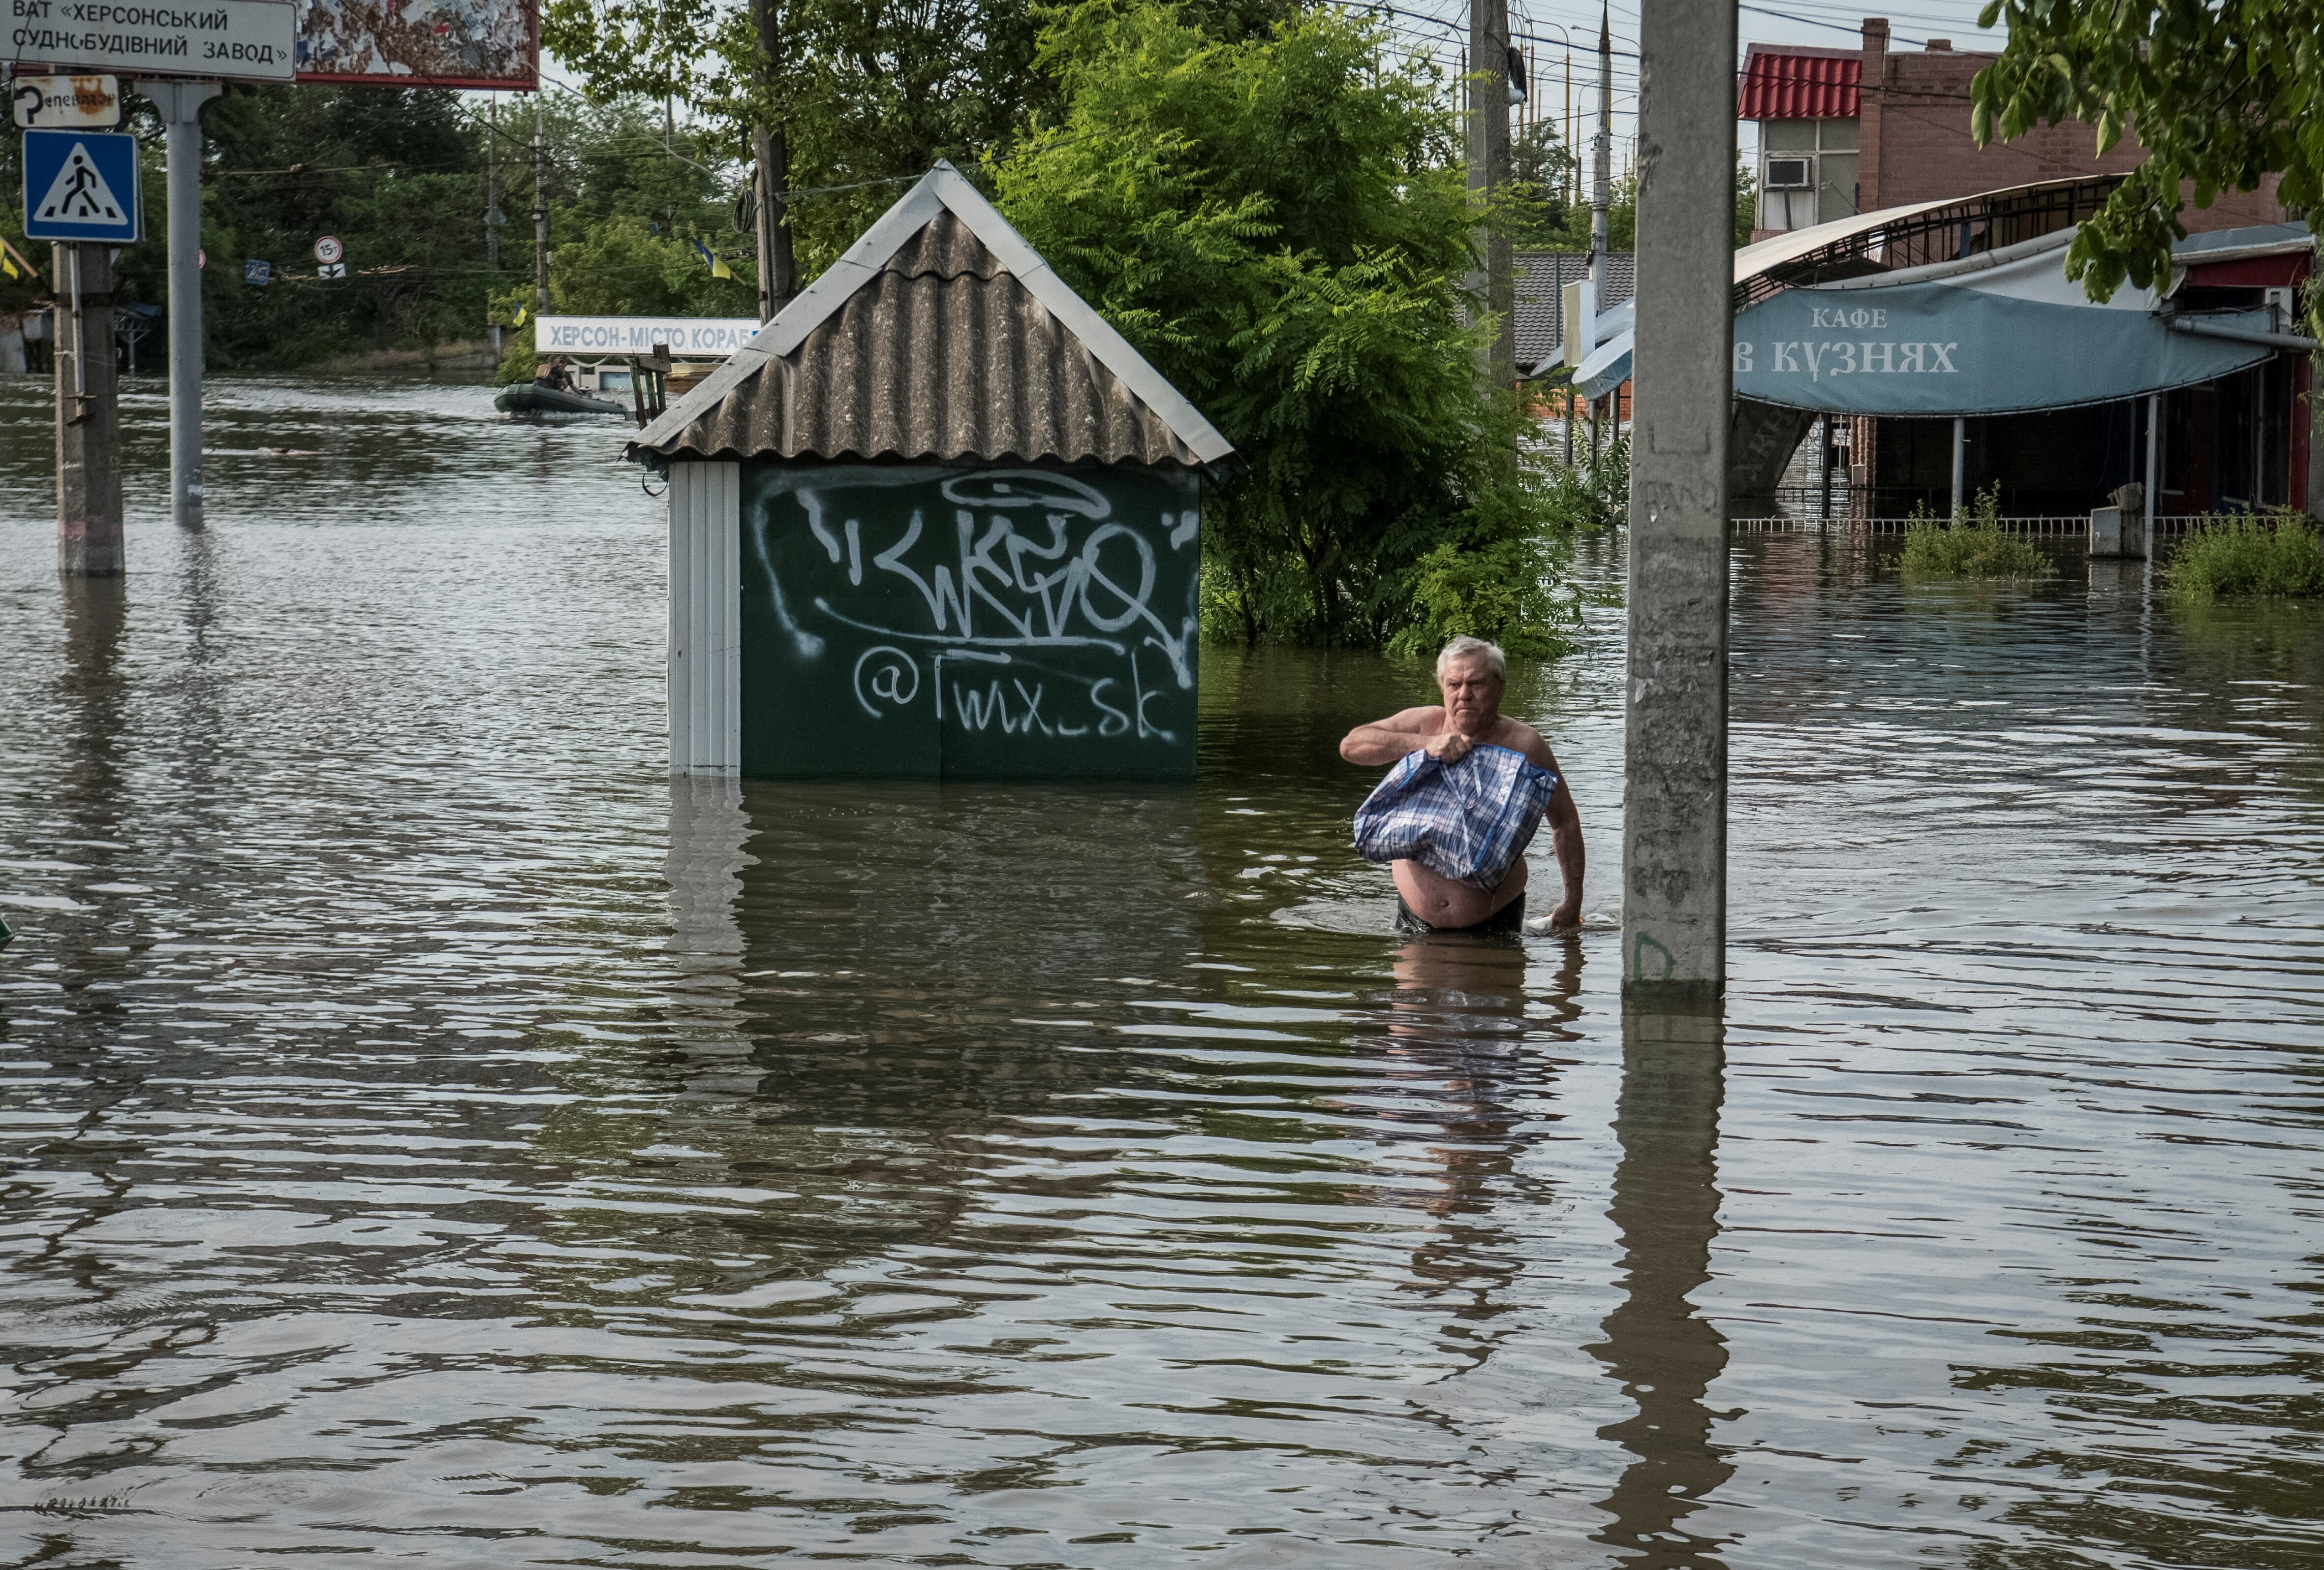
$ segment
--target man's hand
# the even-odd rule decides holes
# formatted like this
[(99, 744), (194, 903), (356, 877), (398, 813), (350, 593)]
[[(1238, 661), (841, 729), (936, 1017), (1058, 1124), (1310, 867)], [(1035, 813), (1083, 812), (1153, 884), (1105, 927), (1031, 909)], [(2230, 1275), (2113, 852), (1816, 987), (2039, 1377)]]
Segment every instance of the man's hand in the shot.
[(1580, 897), (1576, 895), (1569, 897), (1550, 914), (1548, 920), (1552, 930), (1570, 931), (1579, 929), (1582, 920)]
[(1448, 764), (1456, 762), (1472, 752), (1474, 743), (1469, 736), (1452, 730), (1428, 738), (1423, 749), (1430, 756)]

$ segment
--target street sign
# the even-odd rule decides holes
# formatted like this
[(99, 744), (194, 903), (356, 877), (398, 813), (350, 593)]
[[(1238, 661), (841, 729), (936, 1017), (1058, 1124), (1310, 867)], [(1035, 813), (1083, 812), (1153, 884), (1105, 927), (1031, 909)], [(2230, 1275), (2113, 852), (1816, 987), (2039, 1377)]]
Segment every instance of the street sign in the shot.
[(347, 275), (346, 263), (323, 263), (318, 265), (318, 278), (327, 281), (336, 281), (344, 280)]
[(313, 247), (313, 254), (318, 262), (326, 265), (340, 262), (345, 254), (342, 244), (336, 236), (325, 236), (316, 239)]
[(8, 87), (15, 124), (21, 127), (106, 129), (118, 125), (122, 114), (117, 81), (112, 75), (52, 75), (16, 78)]
[(253, 286), (264, 287), (271, 283), (271, 264), (268, 261), (260, 259), (245, 259), (245, 283)]
[(25, 234), (30, 240), (96, 241), (124, 245), (143, 237), (136, 138), (129, 134), (35, 129), (25, 131), (23, 140)]
[(76, 0), (10, 0), (10, 25), (0, 31), (0, 61), (97, 67), (152, 78), (184, 77), (203, 78), (290, 81), (296, 73), (296, 9), (291, 0), (202, 0), (198, 5), (115, 5)]

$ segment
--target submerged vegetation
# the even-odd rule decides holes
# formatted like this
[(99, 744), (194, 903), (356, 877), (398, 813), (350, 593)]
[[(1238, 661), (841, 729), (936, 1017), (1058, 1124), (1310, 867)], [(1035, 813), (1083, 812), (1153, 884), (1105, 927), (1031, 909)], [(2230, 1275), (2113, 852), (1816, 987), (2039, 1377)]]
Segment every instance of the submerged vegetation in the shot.
[(2299, 513), (2287, 511), (2267, 519), (2245, 515), (2208, 517), (2173, 552), (2166, 570), (2167, 586), (2174, 597), (2206, 602), (2221, 598), (2290, 598), (2324, 596), (2324, 542), (2314, 525)]
[(2031, 578), (2052, 576), (2056, 569), (2048, 556), (2029, 540), (2000, 531), (1997, 485), (1978, 494), (1972, 507), (1941, 521), (1923, 503), (1917, 507), (1907, 531), (1901, 562), (1904, 576), (1910, 578)]

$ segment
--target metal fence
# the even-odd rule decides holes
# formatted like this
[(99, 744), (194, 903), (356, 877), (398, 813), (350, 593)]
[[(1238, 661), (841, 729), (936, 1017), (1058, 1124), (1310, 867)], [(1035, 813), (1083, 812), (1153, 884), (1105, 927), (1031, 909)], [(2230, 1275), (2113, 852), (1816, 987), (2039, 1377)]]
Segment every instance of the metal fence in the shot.
[[(1780, 516), (1738, 518), (1729, 521), (1730, 532), (1868, 534), (1877, 536), (1902, 535), (1917, 522), (1932, 522), (1904, 517), (1854, 518), (1836, 515), (1831, 518)], [(2090, 522), (2089, 514), (2033, 515), (1998, 518), (1997, 528), (2006, 533), (2087, 540)], [(2204, 515), (2159, 515), (2155, 520), (2155, 538), (2159, 544), (2186, 535), (2205, 522)]]

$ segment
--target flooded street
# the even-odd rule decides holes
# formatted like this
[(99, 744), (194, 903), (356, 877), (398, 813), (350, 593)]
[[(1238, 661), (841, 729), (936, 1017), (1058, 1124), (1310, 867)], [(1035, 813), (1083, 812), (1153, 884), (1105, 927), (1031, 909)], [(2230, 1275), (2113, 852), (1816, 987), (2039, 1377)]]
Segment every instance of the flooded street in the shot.
[[(0, 401), (0, 911), (18, 932), (0, 971), (0, 1564), (696, 1566), (793, 1559), (875, 1565), (1368, 1567), (2315, 1566), (2324, 1545), (2324, 608), (2174, 611), (2108, 566), (2028, 588), (1907, 586), (1865, 547), (1804, 535), (1737, 542), (1729, 995), (1723, 1024), (1623, 1016), (1619, 997), (1622, 621), (1601, 609), (1580, 656), (1513, 672), (1508, 710), (1543, 726), (1572, 778), (1591, 853), (1585, 935), (1506, 947), (1393, 938), (1388, 881), (1349, 849), (1348, 819), (1374, 777), (1335, 758), (1349, 725), (1426, 697), (1426, 672), (1349, 653), (1204, 651), (1201, 780), (1191, 788), (674, 783), (664, 776), (661, 519), (608, 421), (546, 430), (498, 421), (486, 388), (220, 380), (211, 389), (208, 530), (170, 526), (159, 383), (132, 382), (128, 579), (59, 586), (46, 388), (8, 378)], [(1557, 882), (1545, 834), (1535, 849), (1535, 910)]]

